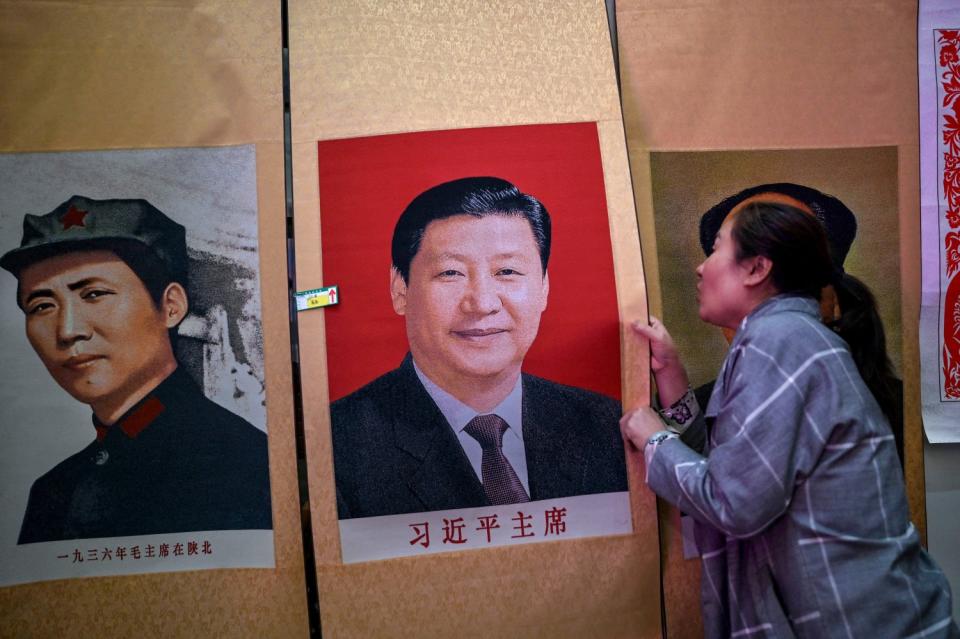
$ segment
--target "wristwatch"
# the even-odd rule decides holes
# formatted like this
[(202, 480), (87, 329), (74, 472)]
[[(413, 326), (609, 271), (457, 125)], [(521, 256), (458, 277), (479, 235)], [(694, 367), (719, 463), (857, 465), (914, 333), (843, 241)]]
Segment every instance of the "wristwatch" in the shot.
[(667, 431), (660, 431), (653, 434), (647, 441), (644, 448), (651, 446), (651, 445), (655, 447), (659, 445), (664, 441), (668, 439), (676, 438), (677, 434)]

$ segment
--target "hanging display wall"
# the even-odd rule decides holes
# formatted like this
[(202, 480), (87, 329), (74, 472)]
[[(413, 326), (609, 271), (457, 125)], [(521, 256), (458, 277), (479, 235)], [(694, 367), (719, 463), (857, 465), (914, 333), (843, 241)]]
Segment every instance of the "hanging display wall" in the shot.
[[(913, 520), (924, 530), (924, 486), (918, 387), (919, 242), (915, 44), (916, 4), (908, 2), (785, 5), (776, 2), (740, 3), (643, 2), (619, 0), (616, 4), (624, 114), (652, 309), (655, 314), (667, 309), (666, 298), (675, 293), (661, 277), (664, 263), (677, 258), (654, 251), (661, 241), (657, 235), (655, 170), (684, 152), (731, 152), (726, 165), (715, 164), (710, 170), (716, 186), (701, 184), (695, 201), (712, 204), (742, 188), (772, 181), (800, 182), (817, 178), (810, 172), (801, 177), (786, 175), (787, 163), (777, 161), (760, 171), (760, 154), (783, 150), (857, 155), (876, 149), (867, 172), (875, 177), (896, 163), (896, 194), (885, 184), (882, 197), (888, 202), (895, 198), (898, 214), (890, 216), (888, 203), (878, 210), (853, 210), (862, 228), (867, 225), (889, 253), (899, 253), (899, 261), (885, 259), (870, 286), (888, 287), (900, 280), (900, 333), (888, 332), (888, 346), (902, 357), (899, 375), (903, 379), (905, 472)], [(671, 637), (702, 637), (699, 613), (699, 561), (683, 558), (680, 515), (675, 509), (662, 509), (666, 627)], [(857, 166), (843, 169), (850, 179), (844, 192), (835, 174), (822, 186), (849, 205), (862, 197)], [(697, 228), (679, 228), (670, 222), (672, 234), (685, 233), (695, 261)], [(888, 301), (884, 321), (895, 324), (896, 300)], [(701, 370), (719, 366), (720, 360), (701, 362)], [(712, 356), (722, 349), (722, 339), (717, 335)]]
[(297, 486), (287, 299), (279, 4), (204, 1), (158, 5), (6, 3), (2, 10), (3, 81), (9, 89), (0, 117), (2, 180), (0, 235), (3, 239), (4, 347), (11, 356), (5, 369), (3, 403), (17, 419), (4, 421), (3, 508), (0, 608), (5, 633), (17, 636), (162, 635), (305, 636), (308, 630)]
[[(642, 484), (635, 452), (626, 457), (630, 494), (617, 467), (623, 459), (622, 441), (615, 441), (611, 412), (648, 401), (647, 358), (623, 330), (624, 323), (646, 315), (645, 288), (606, 18), (603, 4), (454, 2), (435, 6), (403, 1), (365, 5), (342, 2), (290, 7), (291, 106), (298, 290), (336, 286), (338, 305), (300, 312), (299, 327), (311, 509), (323, 633), (348, 636), (513, 635), (536, 636), (660, 636), (659, 567), (654, 499)], [(484, 402), (463, 379), (491, 379), (522, 362), (520, 411), (527, 465), (501, 506), (490, 508), (468, 450), (443, 423), (454, 418), (443, 393), (477, 408)], [(402, 214), (413, 219), (438, 213), (429, 202), (493, 198), (489, 189), (508, 191), (518, 189), (511, 213), (536, 199), (550, 214), (554, 240), (548, 264), (528, 258), (544, 255), (536, 225), (514, 215), (434, 217), (415, 237), (409, 273), (402, 273), (406, 242), (390, 239)], [(510, 347), (497, 346), (504, 324), (452, 325), (431, 341), (440, 320), (507, 316), (507, 284), (527, 289), (523, 310), (515, 312)], [(597, 416), (597, 432), (570, 436), (582, 444), (566, 447), (551, 443), (574, 410)], [(478, 285), (457, 306), (433, 290), (461, 285)], [(447, 257), (428, 284), (419, 280), (429, 259), (422, 256)], [(494, 257), (523, 256), (525, 266), (493, 263)], [(542, 422), (527, 405), (533, 402), (554, 416)], [(515, 228), (473, 241), (501, 224)], [(388, 529), (387, 541), (370, 536)], [(509, 238), (521, 245), (495, 247)]]

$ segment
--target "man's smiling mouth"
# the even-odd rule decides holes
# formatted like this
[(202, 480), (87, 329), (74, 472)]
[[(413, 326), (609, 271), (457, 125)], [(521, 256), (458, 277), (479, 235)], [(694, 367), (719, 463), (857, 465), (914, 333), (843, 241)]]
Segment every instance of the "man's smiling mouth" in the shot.
[(477, 329), (470, 329), (456, 330), (450, 331), (457, 337), (468, 339), (476, 339), (488, 337), (508, 332), (508, 330), (503, 328), (479, 328)]

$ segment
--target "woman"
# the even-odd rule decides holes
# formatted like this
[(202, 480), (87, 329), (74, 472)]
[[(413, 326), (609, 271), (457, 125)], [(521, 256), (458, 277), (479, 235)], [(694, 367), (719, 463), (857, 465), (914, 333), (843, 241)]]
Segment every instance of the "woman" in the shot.
[[(814, 217), (783, 203), (753, 202), (730, 214), (717, 235), (713, 252), (698, 269), (699, 315), (705, 322), (737, 330), (704, 415), (712, 421), (705, 457), (685, 445), (676, 434), (666, 431), (658, 413), (648, 408), (626, 414), (620, 424), (625, 438), (645, 453), (648, 486), (697, 520), (696, 538), (703, 562), (702, 596), (707, 637), (960, 637), (952, 618), (949, 585), (923, 550), (909, 516), (892, 434), (879, 406), (862, 380), (845, 341), (821, 322), (817, 298), (834, 273), (822, 227)], [(655, 320), (649, 325), (634, 325), (636, 332), (650, 340), (658, 394), (669, 418), (688, 424), (699, 408), (691, 398), (686, 375), (666, 330)]]

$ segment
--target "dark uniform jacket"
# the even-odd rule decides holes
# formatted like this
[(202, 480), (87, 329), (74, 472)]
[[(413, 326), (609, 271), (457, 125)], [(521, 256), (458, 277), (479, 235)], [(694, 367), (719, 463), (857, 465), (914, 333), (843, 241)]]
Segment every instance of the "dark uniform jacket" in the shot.
[(271, 529), (271, 512), (266, 435), (260, 430), (206, 398), (186, 373), (178, 369), (110, 428), (93, 421), (99, 436), (91, 444), (55, 467), (33, 483), (19, 538), (18, 544), (58, 540), (215, 530)]
[[(339, 519), (484, 506), (488, 504), (482, 485), (450, 426), (417, 377), (409, 354), (401, 366), (331, 405), (335, 469)], [(531, 500), (538, 500), (627, 490), (624, 449), (619, 429), (620, 404), (599, 394), (522, 374), (522, 426)]]

